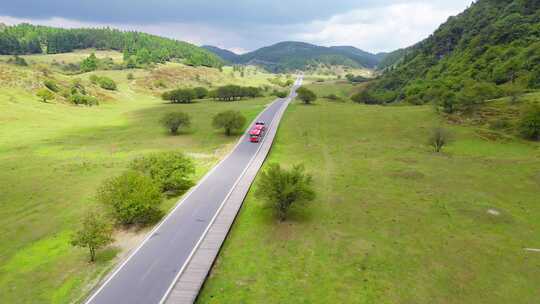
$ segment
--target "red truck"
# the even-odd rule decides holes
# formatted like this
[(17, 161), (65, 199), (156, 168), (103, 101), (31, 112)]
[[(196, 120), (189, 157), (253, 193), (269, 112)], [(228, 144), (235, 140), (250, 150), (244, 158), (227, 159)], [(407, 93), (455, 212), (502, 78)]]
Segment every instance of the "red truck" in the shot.
[(249, 133), (250, 137), (250, 142), (256, 143), (260, 142), (261, 138), (263, 137), (266, 130), (266, 126), (264, 122), (258, 121), (252, 128)]

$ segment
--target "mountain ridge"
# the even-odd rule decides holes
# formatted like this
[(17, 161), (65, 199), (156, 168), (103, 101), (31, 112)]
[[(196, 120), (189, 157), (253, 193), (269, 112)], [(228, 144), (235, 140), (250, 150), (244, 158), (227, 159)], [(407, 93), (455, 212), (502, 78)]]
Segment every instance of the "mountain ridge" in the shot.
[(211, 46), (205, 46), (206, 49), (213, 52), (222, 59), (235, 64), (254, 64), (261, 65), (271, 71), (278, 72), (294, 70), (296, 69), (303, 70), (322, 64), (335, 65), (342, 65), (357, 68), (376, 68), (378, 64), (386, 55), (386, 53), (373, 54), (352, 46), (333, 46), (329, 47), (321, 46), (304, 42), (292, 41), (283, 41), (243, 54), (236, 54), (227, 50)]

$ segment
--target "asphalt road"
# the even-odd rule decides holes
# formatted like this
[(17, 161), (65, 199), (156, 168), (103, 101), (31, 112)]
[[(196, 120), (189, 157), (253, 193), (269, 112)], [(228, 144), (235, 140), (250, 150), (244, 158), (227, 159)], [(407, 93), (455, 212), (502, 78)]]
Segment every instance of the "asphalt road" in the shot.
[[(135, 250), (133, 254), (121, 264), (89, 299), (86, 303), (99, 304), (133, 304), (142, 303), (146, 304), (159, 303), (163, 300), (178, 274), (189, 260), (191, 254), (212, 220), (242, 174), (258, 151), (261, 143), (250, 143), (248, 136), (243, 136), (234, 150), (221, 162), (196, 186), (187, 194), (183, 200), (149, 235), (139, 248)], [(278, 99), (264, 110), (260, 115), (258, 120), (270, 123), (279, 109), (292, 95), (301, 82), (298, 80), (292, 90), (291, 95), (285, 99)], [(276, 122), (271, 128), (278, 127)]]

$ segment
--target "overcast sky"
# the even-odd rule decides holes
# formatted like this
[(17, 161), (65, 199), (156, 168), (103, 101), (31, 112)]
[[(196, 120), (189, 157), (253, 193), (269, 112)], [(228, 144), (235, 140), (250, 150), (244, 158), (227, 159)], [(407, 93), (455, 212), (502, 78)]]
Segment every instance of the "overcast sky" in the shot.
[(128, 30), (137, 30), (187, 41), (200, 45), (209, 44), (239, 52), (249, 51), (278, 42), (291, 40), (308, 42), (323, 45), (352, 45), (371, 52), (388, 51), (411, 45), (425, 38), (450, 16), (458, 14), (471, 4), (472, 0), (273, 0), (0, 0), (0, 22), (11, 24), (25, 22), (64, 27), (99, 27), (108, 26)]

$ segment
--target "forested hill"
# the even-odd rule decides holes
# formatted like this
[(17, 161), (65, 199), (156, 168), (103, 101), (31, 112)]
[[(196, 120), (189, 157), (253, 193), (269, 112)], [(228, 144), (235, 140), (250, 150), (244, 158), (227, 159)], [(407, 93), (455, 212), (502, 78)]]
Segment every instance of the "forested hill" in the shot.
[(363, 67), (374, 68), (380, 60), (379, 56), (369, 53), (353, 47), (324, 47), (301, 42), (283, 42), (262, 48), (246, 54), (233, 56), (222, 55), (222, 50), (213, 48), (208, 48), (223, 59), (238, 64), (255, 64), (260, 65), (273, 72), (281, 72), (299, 69), (304, 70), (323, 64), (330, 65), (341, 65), (353, 67)]
[(381, 103), (402, 100), (417, 104), (433, 101), (442, 103), (447, 111), (452, 111), (457, 107), (521, 91), (540, 88), (540, 0), (479, 0), (457, 17), (452, 17), (428, 38), (408, 50), (401, 63), (387, 71), (364, 95), (364, 99), (371, 103)]
[(230, 62), (235, 62), (235, 61), (239, 56), (239, 55), (231, 51), (213, 46), (205, 45), (201, 47), (213, 53), (225, 61)]
[(188, 43), (138, 32), (124, 32), (119, 30), (107, 28), (99, 29), (65, 29), (42, 26), (36, 26), (28, 24), (21, 24), (14, 26), (0, 26), (0, 54), (8, 55), (46, 53), (50, 54), (70, 52), (74, 50), (90, 48), (115, 50), (124, 52), (125, 58), (133, 58), (140, 63), (163, 62), (173, 59), (181, 59), (188, 65), (217, 67), (222, 65), (222, 61), (214, 54), (204, 49)]

